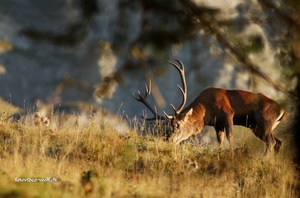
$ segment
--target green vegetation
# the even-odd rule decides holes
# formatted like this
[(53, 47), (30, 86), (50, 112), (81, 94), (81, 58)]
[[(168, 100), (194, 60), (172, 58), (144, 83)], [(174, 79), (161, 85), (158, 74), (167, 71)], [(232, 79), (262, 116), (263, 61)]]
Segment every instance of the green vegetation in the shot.
[[(94, 118), (88, 118), (86, 124), (78, 124), (79, 116), (55, 115), (50, 116), (51, 123), (49, 127), (34, 124), (30, 117), (16, 122), (0, 118), (0, 155), (1, 159), (0, 174), (0, 197), (138, 197), (297, 197), (299, 193), (299, 180), (293, 159), (294, 155), (293, 146), (288, 144), (293, 139), (289, 134), (277, 132), (285, 144), (281, 152), (274, 157), (261, 157), (263, 143), (255, 138), (253, 134), (244, 128), (236, 127), (236, 133), (243, 134), (236, 137), (236, 148), (234, 158), (227, 149), (219, 150), (215, 145), (203, 146), (190, 142), (175, 147), (160, 137), (137, 135), (135, 131), (125, 127), (126, 132), (122, 133), (112, 125), (107, 125), (104, 118), (115, 119), (121, 123), (121, 119), (108, 114)], [(15, 178), (48, 178), (46, 177), (57, 178), (57, 182), (38, 182), (34, 183), (26, 182), (15, 182)], [(8, 104), (2, 104), (3, 109)]]

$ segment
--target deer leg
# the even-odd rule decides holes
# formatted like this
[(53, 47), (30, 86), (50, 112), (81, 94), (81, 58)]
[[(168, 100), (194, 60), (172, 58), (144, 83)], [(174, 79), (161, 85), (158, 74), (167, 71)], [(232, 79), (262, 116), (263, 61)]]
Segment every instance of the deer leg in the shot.
[(273, 135), (274, 134), (268, 134), (265, 139), (266, 139), (266, 149), (264, 153), (264, 155), (267, 155), (273, 151), (275, 144), (276, 146), (276, 141)]
[(222, 146), (224, 141), (224, 138), (225, 134), (223, 130), (218, 130), (217, 133), (217, 139), (219, 143), (220, 146)]
[(276, 153), (278, 153), (282, 144), (282, 142), (278, 139), (275, 137), (274, 136), (276, 143), (274, 147), (275, 154)]
[[(280, 114), (277, 118), (275, 122), (273, 123), (272, 128), (272, 134), (274, 130), (281, 121), (283, 119), (285, 112), (284, 110), (281, 110)], [(274, 148), (275, 153), (278, 153), (282, 144), (282, 142), (278, 139), (275, 137), (274, 138), (276, 142)]]
[(233, 129), (233, 115), (230, 115), (226, 116), (225, 126), (226, 136), (229, 143), (229, 145), (232, 152), (234, 149), (234, 144)]
[(273, 149), (278, 150), (279, 150), (281, 143), (277, 138), (278, 142), (279, 141), (277, 146), (276, 147), (277, 142), (272, 133), (271, 134), (271, 130), (265, 129), (262, 127), (258, 125), (254, 130), (253, 133), (263, 141), (266, 143), (266, 148), (264, 152), (264, 155), (267, 155), (273, 151)]
[(222, 147), (224, 140), (225, 133), (224, 130), (224, 126), (223, 126), (218, 123), (217, 123), (214, 128), (215, 128), (217, 139), (218, 142), (220, 147)]

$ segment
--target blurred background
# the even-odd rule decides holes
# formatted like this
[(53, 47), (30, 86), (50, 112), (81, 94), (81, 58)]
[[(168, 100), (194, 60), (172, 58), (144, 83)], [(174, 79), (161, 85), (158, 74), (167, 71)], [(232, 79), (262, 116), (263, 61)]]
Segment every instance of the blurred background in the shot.
[(188, 89), (188, 104), (205, 88), (211, 86), (233, 89), (243, 89), (263, 93), (281, 103), (286, 103), (288, 98), (296, 101), (299, 72), (300, 50), (300, 4), (298, 0), (275, 1), (267, 0), (182, 0), (174, 1), (152, 0), (38, 0), (0, 0), (0, 98), (21, 107), (31, 107), (38, 99), (44, 103), (77, 108), (83, 104), (92, 105), (104, 108), (114, 113), (131, 117), (142, 112), (144, 107), (136, 102), (132, 96), (132, 92), (143, 91), (144, 84), (151, 79), (153, 89), (151, 103), (155, 103), (160, 112), (163, 108), (169, 113), (171, 109), (169, 103), (176, 105), (180, 103), (180, 92), (176, 85), (181, 82), (178, 73), (168, 64), (167, 60), (179, 59), (185, 64)]

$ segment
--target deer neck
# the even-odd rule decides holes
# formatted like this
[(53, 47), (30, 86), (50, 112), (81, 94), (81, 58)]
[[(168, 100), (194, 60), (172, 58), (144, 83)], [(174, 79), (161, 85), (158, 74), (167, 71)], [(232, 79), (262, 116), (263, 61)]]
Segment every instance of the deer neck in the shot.
[(206, 110), (204, 106), (200, 104), (200, 105), (195, 106), (191, 106), (186, 109), (185, 111), (186, 113), (192, 110), (192, 114), (186, 118), (186, 122), (192, 125), (195, 129), (195, 131), (198, 131), (203, 129), (203, 127), (205, 124)]

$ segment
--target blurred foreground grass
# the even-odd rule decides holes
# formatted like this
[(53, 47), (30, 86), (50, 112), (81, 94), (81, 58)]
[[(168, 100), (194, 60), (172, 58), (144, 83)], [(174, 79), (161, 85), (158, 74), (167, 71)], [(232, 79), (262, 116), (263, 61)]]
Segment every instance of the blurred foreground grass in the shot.
[[(293, 146), (289, 143), (293, 137), (283, 134), (281, 138), (285, 145), (280, 153), (274, 157), (265, 158), (261, 156), (263, 144), (255, 138), (253, 134), (245, 129), (237, 128), (236, 133), (244, 133), (249, 135), (237, 137), (236, 142), (237, 147), (234, 157), (230, 157), (230, 153), (226, 149), (221, 151), (214, 146), (200, 146), (191, 142), (186, 143), (179, 146), (173, 146), (159, 137), (147, 136), (139, 136), (120, 119), (111, 115), (102, 114), (95, 118), (86, 117), (86, 122), (80, 121), (80, 116), (70, 115), (52, 115), (50, 126), (35, 125), (31, 117), (15, 122), (3, 119), (9, 113), (3, 113), (0, 119), (0, 197), (138, 197), (299, 197), (299, 179), (293, 159), (294, 155)], [(15, 182), (15, 178), (46, 178), (53, 177), (59, 181), (43, 183)], [(2, 101), (1, 108), (10, 113), (17, 110)]]

